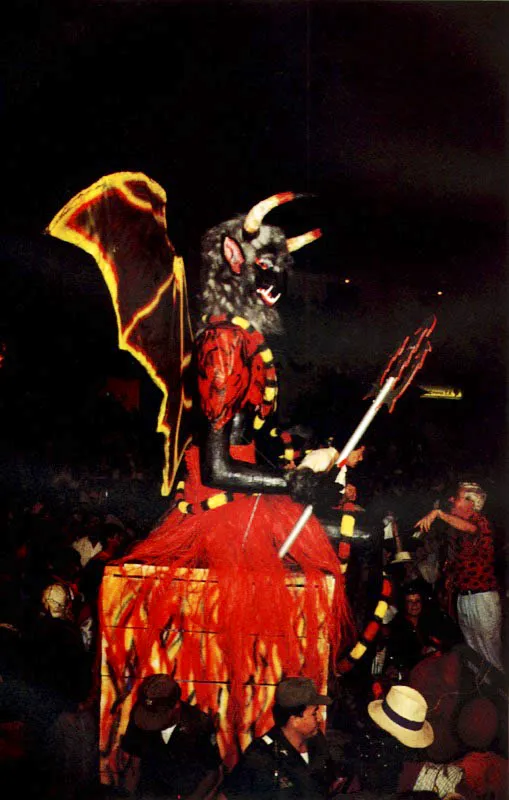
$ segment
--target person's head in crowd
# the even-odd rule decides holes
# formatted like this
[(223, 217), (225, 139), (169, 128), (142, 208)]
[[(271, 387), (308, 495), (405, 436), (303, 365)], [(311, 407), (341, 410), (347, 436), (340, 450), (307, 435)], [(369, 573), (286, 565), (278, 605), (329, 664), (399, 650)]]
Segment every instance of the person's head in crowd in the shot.
[(78, 517), (74, 506), (70, 511), (65, 524), (66, 540), (69, 545), (83, 536), (83, 520)]
[(421, 614), (432, 595), (429, 585), (423, 580), (417, 577), (413, 577), (404, 581), (400, 585), (398, 593), (399, 601), (398, 603), (400, 611), (406, 616), (411, 617), (417, 617)]
[(328, 696), (319, 694), (312, 680), (304, 677), (291, 677), (281, 681), (276, 688), (274, 705), (272, 711), (275, 724), (282, 729), (286, 737), (294, 746), (298, 747), (318, 733), (322, 720), (320, 708), (331, 704), (332, 700)]
[(89, 509), (86, 515), (85, 526), (85, 533), (92, 541), (97, 540), (100, 536), (101, 529), (102, 525), (102, 517), (100, 513), (96, 513), (96, 509)]
[(132, 719), (138, 728), (148, 731), (162, 731), (176, 724), (180, 720), (181, 697), (181, 690), (179, 684), (167, 674), (153, 674), (143, 679), (138, 689), (137, 698), (132, 710)]
[(72, 599), (69, 590), (63, 585), (59, 583), (52, 583), (45, 587), (42, 593), (41, 600), (43, 612), (54, 619), (69, 620), (73, 620), (72, 605)]
[(359, 772), (363, 790), (373, 792), (377, 796), (384, 793), (396, 793), (404, 762), (422, 759), (422, 751), (432, 743), (434, 734), (431, 725), (426, 721), (427, 705), (422, 695), (410, 687), (397, 684), (390, 688), (385, 698), (372, 701), (367, 708), (369, 719), (363, 736), (357, 744), (359, 762)]
[(464, 704), (459, 713), (456, 720), (456, 732), (461, 741), (470, 749), (474, 751), (485, 751), (489, 750), (497, 736), (500, 722), (497, 707), (493, 701), (485, 697), (474, 697)]
[(385, 554), (386, 559), (385, 568), (391, 577), (395, 588), (395, 594), (397, 599), (398, 609), (401, 605), (402, 587), (403, 587), (418, 580), (418, 572), (414, 562), (411, 557), (410, 558), (405, 550), (401, 554), (387, 551), (386, 549)]
[(487, 498), (487, 494), (477, 482), (463, 481), (458, 483), (455, 495), (450, 498), (451, 506), (451, 513), (457, 516), (467, 520), (477, 513), (481, 513)]
[(423, 751), (433, 740), (433, 731), (426, 719), (427, 705), (422, 695), (409, 687), (398, 684), (389, 688), (385, 697), (370, 702), (367, 708), (367, 717), (364, 729), (346, 748), (346, 752), (354, 755), (363, 792), (371, 792), (377, 797), (397, 792), (400, 776), (405, 762), (423, 760)]
[(90, 513), (100, 514), (104, 511), (109, 495), (109, 486), (102, 480), (90, 476), (88, 479), (82, 481), (79, 496), (79, 501), (82, 508)]
[(378, 727), (393, 736), (401, 743), (407, 747), (420, 749), (428, 747), (434, 741), (434, 733), (431, 725), (426, 719), (428, 707), (425, 698), (416, 690), (406, 685), (397, 685), (392, 687), (384, 699), (372, 701), (368, 706), (368, 714)]
[(404, 600), (405, 597), (410, 594), (419, 594), (421, 598), (423, 607), (424, 609), (426, 607), (426, 603), (432, 599), (433, 595), (433, 590), (430, 584), (414, 570), (408, 570), (411, 576), (402, 582), (400, 589), (400, 597)]
[(55, 550), (50, 556), (49, 563), (49, 567), (53, 574), (65, 582), (73, 583), (78, 579), (81, 569), (81, 562), (79, 554), (72, 546), (66, 546)]
[(430, 486), (431, 492), (440, 496), (447, 490), (447, 466), (439, 462), (435, 462), (434, 468)]
[(360, 445), (351, 451), (346, 460), (346, 464), (350, 469), (354, 468), (363, 461), (366, 453), (366, 445)]
[(100, 537), (99, 537), (102, 544), (102, 550), (100, 556), (101, 560), (109, 560), (114, 558), (121, 551), (126, 536), (125, 527), (122, 521), (117, 517), (111, 514), (107, 514), (101, 527)]
[(406, 591), (403, 599), (404, 605), (404, 617), (415, 624), (418, 621), (423, 609), (423, 599), (421, 593), (416, 590), (411, 591)]

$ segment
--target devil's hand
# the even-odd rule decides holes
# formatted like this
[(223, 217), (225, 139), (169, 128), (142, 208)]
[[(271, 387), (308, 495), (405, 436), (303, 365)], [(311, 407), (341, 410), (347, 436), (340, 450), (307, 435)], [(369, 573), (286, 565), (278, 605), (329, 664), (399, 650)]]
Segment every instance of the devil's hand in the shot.
[(308, 504), (333, 507), (340, 500), (339, 486), (335, 484), (330, 475), (319, 473), (307, 468), (301, 468), (292, 471), (288, 476), (288, 487), (289, 493), (293, 500), (306, 505)]

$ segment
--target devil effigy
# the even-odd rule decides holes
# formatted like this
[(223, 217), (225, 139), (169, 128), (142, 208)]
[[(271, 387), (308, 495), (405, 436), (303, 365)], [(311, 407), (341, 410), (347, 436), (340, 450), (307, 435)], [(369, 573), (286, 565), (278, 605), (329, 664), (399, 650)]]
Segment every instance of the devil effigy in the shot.
[[(288, 240), (281, 229), (267, 222), (269, 211), (299, 196), (289, 192), (275, 195), (206, 232), (201, 249), (201, 320), (193, 332), (188, 311), (184, 265), (167, 235), (165, 191), (141, 172), (108, 175), (72, 198), (48, 225), (49, 234), (80, 247), (95, 258), (108, 287), (117, 319), (119, 347), (133, 354), (162, 392), (157, 428), (164, 438), (163, 495), (170, 495), (170, 509), (158, 526), (105, 574), (101, 591), (104, 681), (109, 687), (103, 688), (101, 746), (104, 755), (112, 752), (112, 742), (126, 723), (127, 703), (140, 679), (154, 672), (168, 672), (188, 685), (188, 696), (221, 715), (225, 726), (219, 741), (227, 761), (235, 759), (232, 753), (264, 727), (273, 696), (267, 688), (286, 675), (306, 674), (320, 686), (326, 685), (329, 657), (335, 658), (350, 630), (350, 615), (345, 594), (341, 562), (317, 516), (309, 512), (290, 548), (281, 548), (302, 516), (303, 504), (312, 504), (325, 479), (317, 470), (295, 468), (291, 438), (274, 427), (278, 388), (274, 359), (263, 335), (282, 331), (277, 304), (283, 299), (293, 260), (292, 253), (321, 236), (317, 229)], [(258, 455), (266, 433), (281, 440), (285, 466), (273, 466)]]

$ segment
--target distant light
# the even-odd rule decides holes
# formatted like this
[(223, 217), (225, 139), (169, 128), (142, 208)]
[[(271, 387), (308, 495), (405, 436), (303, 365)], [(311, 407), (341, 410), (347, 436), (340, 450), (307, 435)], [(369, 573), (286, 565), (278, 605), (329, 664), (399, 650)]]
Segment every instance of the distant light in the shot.
[(345, 278), (344, 281), (345, 285), (346, 284), (350, 283), (350, 279), (349, 278)]
[(463, 391), (459, 388), (436, 386), (422, 385), (418, 387), (425, 392), (421, 395), (420, 399), (433, 399), (456, 400), (463, 399)]
[(437, 290), (437, 295), (441, 296), (442, 294), (443, 296), (443, 291), (439, 290), (438, 292)]

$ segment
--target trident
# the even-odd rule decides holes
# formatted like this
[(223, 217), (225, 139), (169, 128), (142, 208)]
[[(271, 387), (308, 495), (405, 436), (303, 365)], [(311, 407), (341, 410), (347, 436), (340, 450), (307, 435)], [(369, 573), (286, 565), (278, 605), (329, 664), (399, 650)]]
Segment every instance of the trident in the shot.
[[(338, 465), (346, 460), (365, 432), (384, 403), (388, 406), (389, 414), (393, 411), (397, 401), (408, 387), (416, 374), (423, 365), (425, 358), (432, 349), (429, 339), (436, 325), (436, 315), (431, 315), (424, 322), (411, 336), (407, 336), (396, 351), (390, 358), (386, 367), (372, 389), (364, 399), (375, 395), (372, 404), (363, 417), (343, 448), (336, 462)], [(313, 512), (313, 505), (308, 504), (278, 551), (278, 556), (282, 559), (294, 543)]]

